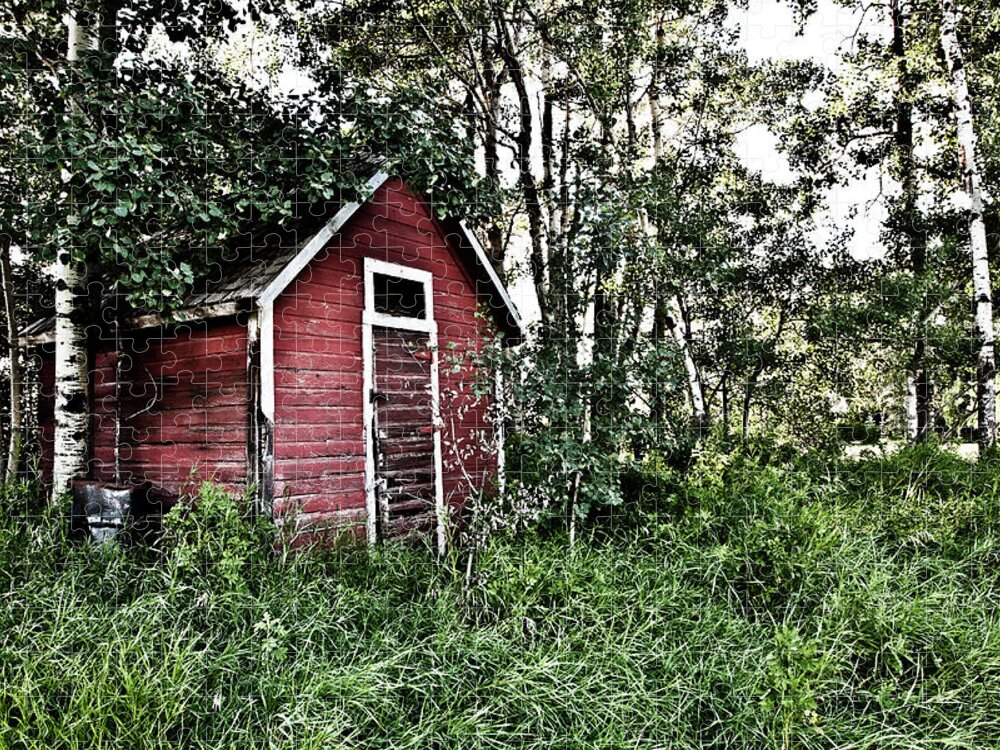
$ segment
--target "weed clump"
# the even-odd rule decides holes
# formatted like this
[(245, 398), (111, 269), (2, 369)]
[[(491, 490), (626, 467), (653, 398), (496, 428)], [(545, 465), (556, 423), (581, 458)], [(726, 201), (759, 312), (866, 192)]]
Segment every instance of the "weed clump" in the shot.
[(237, 496), (219, 486), (204, 481), (195, 494), (182, 496), (163, 518), (162, 546), (167, 559), (167, 569), (174, 581), (193, 585), (197, 588), (208, 590), (220, 588), (229, 591), (246, 591), (249, 582), (254, 553), (260, 549), (266, 549), (268, 530), (255, 516), (250, 498)]

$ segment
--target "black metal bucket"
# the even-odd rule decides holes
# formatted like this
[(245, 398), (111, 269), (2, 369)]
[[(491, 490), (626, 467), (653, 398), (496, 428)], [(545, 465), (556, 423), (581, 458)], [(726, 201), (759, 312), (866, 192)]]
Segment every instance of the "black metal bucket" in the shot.
[(72, 481), (72, 505), (71, 528), (75, 534), (102, 543), (116, 539), (124, 535), (146, 537), (158, 524), (158, 515), (153, 507), (151, 486), (148, 482), (133, 484), (118, 484), (81, 479)]

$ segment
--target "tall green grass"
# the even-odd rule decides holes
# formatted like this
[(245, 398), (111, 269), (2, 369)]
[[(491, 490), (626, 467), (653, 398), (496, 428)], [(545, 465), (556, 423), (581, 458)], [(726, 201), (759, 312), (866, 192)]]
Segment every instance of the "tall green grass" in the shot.
[(706, 451), (683, 476), (654, 465), (638, 478), (642, 496), (626, 517), (609, 521), (570, 550), (559, 534), (496, 541), (482, 554), (473, 588), (426, 550), (395, 546), (284, 556), (211, 497), (205, 521), (186, 516), (163, 554), (68, 543), (55, 518), (30, 516), (26, 497), (8, 491), (0, 532), (0, 747), (555, 748), (983, 748), (996, 746), (1000, 735), (1000, 523), (996, 507), (1000, 469), (963, 462), (931, 447), (911, 450), (881, 461), (844, 463), (765, 450)]

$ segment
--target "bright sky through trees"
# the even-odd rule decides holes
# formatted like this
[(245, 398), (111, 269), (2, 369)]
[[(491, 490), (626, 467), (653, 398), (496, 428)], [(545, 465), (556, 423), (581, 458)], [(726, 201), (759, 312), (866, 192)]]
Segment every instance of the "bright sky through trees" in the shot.
[[(848, 49), (860, 27), (865, 33), (874, 34), (888, 22), (878, 9), (870, 10), (865, 18), (854, 8), (845, 8), (830, 0), (820, 0), (817, 11), (800, 30), (790, 6), (773, 0), (751, 0), (747, 11), (733, 10), (732, 26), (740, 29), (740, 40), (751, 62), (759, 62), (769, 59), (812, 59), (835, 71), (841, 64), (840, 53)], [(829, 200), (829, 209), (820, 224), (824, 227), (843, 227), (848, 221), (854, 232), (850, 245), (854, 257), (866, 258), (880, 255), (879, 234), (886, 217), (885, 205), (877, 201), (879, 186), (877, 174), (872, 170), (865, 179), (831, 189)], [(791, 181), (792, 174), (785, 159), (777, 150), (777, 139), (765, 126), (755, 124), (739, 138), (741, 154), (747, 166), (761, 171), (766, 179), (781, 182)], [(824, 232), (815, 237), (820, 243), (826, 239)]]

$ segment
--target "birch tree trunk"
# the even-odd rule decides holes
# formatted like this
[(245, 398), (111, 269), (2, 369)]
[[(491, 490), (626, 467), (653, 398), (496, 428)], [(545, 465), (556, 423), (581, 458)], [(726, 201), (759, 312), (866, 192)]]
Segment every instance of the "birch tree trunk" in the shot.
[(52, 499), (55, 503), (73, 478), (86, 473), (88, 450), (88, 367), (86, 327), (81, 319), (87, 290), (86, 265), (75, 258), (71, 247), (60, 252), (57, 267), (55, 316), (56, 320), (55, 339), (55, 421)]
[(0, 241), (0, 274), (2, 274), (2, 289), (7, 331), (7, 339), (9, 350), (9, 370), (10, 386), (9, 391), (10, 431), (3, 474), (3, 480), (7, 483), (16, 479), (21, 454), (22, 436), (21, 372), (19, 354), (18, 324), (15, 310), (10, 251), (11, 246), (10, 237), (2, 237)]
[(941, 40), (948, 64), (954, 101), (958, 140), (965, 187), (970, 203), (969, 225), (972, 260), (975, 309), (975, 323), (978, 340), (977, 373), (979, 440), (981, 452), (995, 448), (997, 427), (995, 378), (996, 372), (991, 284), (980, 172), (977, 160), (977, 143), (971, 102), (964, 65), (964, 57), (957, 31), (957, 0), (941, 0), (942, 19), (941, 28)]
[(668, 319), (667, 324), (681, 352), (684, 365), (688, 380), (688, 388), (692, 409), (692, 421), (699, 433), (707, 427), (708, 417), (703, 385), (700, 372), (691, 352), (690, 343), (690, 331), (683, 312), (683, 308), (680, 301), (676, 297), (673, 301), (673, 313)]
[[(55, 321), (55, 422), (53, 479), (51, 502), (56, 503), (73, 478), (87, 472), (89, 402), (87, 340), (85, 310), (88, 287), (86, 263), (81, 259), (74, 232), (78, 219), (75, 206), (76, 192), (71, 179), (68, 199), (70, 207), (67, 222), (72, 238), (69, 246), (58, 249), (56, 263)], [(80, 52), (90, 48), (87, 26), (78, 25), (75, 15), (68, 19), (67, 67), (73, 67), (78, 61)]]

